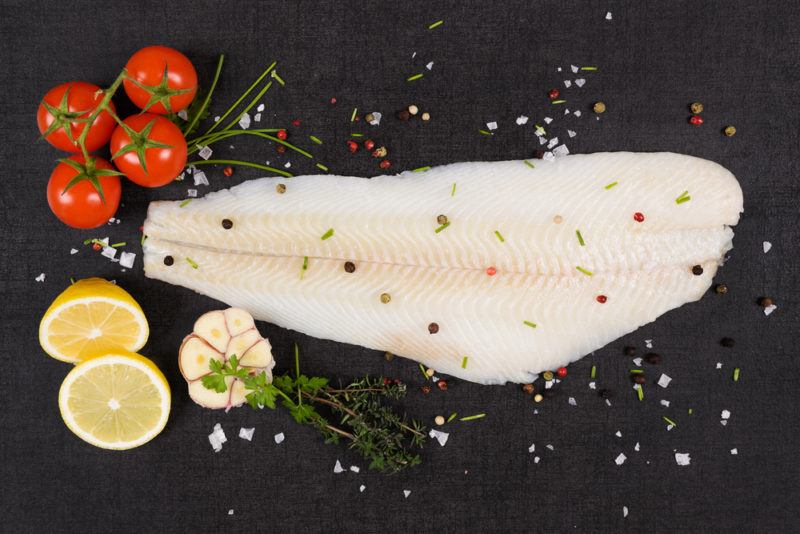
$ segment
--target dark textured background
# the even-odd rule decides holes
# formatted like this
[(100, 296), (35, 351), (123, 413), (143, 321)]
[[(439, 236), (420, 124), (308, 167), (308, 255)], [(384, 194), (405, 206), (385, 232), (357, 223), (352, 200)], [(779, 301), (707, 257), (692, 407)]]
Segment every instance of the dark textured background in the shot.
[[(800, 70), (800, 7), (789, 2), (707, 1), (562, 1), (353, 3), (263, 2), (13, 2), (0, 1), (1, 154), (2, 164), (2, 368), (0, 372), (1, 530), (6, 532), (271, 531), (615, 532), (616, 531), (798, 532), (798, 443), (797, 284)], [(405, 404), (409, 412), (428, 421), (436, 414), (487, 412), (484, 420), (450, 425), (450, 442), (425, 448), (423, 466), (392, 477), (366, 471), (364, 462), (345, 449), (323, 445), (312, 429), (296, 426), (285, 413), (239, 409), (227, 414), (203, 410), (190, 402), (177, 368), (176, 349), (198, 313), (220, 306), (187, 290), (144, 279), (140, 254), (128, 273), (81, 245), (83, 238), (108, 235), (139, 253), (138, 232), (148, 200), (184, 197), (187, 182), (151, 192), (125, 183), (120, 225), (84, 232), (65, 228), (47, 210), (44, 187), (58, 153), (37, 139), (34, 115), (39, 98), (53, 85), (76, 78), (107, 85), (137, 48), (154, 43), (172, 44), (192, 58), (206, 83), (220, 51), (228, 55), (213, 109), (219, 114), (273, 58), (288, 86), (268, 92), (264, 124), (283, 126), (300, 117), (304, 123), (290, 132), (304, 147), (306, 135), (314, 133), (327, 142), (312, 151), (335, 172), (368, 176), (378, 173), (375, 159), (347, 154), (343, 144), (350, 131), (365, 131), (389, 147), (395, 170), (459, 161), (527, 158), (536, 146), (532, 126), (517, 127), (512, 119), (523, 113), (538, 121), (548, 114), (557, 118), (551, 127), (576, 152), (669, 150), (721, 162), (741, 180), (747, 209), (737, 229), (732, 257), (718, 275), (732, 290), (724, 297), (711, 294), (664, 317), (571, 366), (558, 397), (535, 408), (516, 386), (486, 387), (452, 380), (450, 391), (422, 397), (417, 365), (407, 361), (385, 362), (381, 353), (309, 338), (262, 324), (276, 351), (279, 371), (288, 367), (291, 342), (300, 342), (306, 371), (341, 377), (383, 373), (403, 378), (413, 386)], [(56, 395), (69, 366), (46, 357), (37, 344), (37, 322), (51, 300), (69, 283), (69, 277), (114, 277), (138, 299), (151, 321), (150, 341), (143, 351), (162, 367), (173, 388), (173, 411), (166, 430), (148, 445), (123, 453), (102, 451), (80, 442), (61, 424)], [(630, 364), (620, 347), (650, 338), (665, 360), (661, 369), (675, 379), (667, 390), (648, 385), (645, 402), (638, 402), (626, 379)], [(276, 162), (274, 147), (236, 141), (234, 150), (219, 148), (217, 153)], [(585, 110), (582, 119), (555, 114), (545, 95), (552, 86), (560, 86), (571, 107)], [(397, 122), (390, 112), (413, 102), (432, 113), (430, 124)], [(598, 66), (583, 89), (562, 89), (570, 64)], [(598, 365), (600, 385), (618, 392), (610, 409), (587, 387), (590, 365)], [(387, 114), (379, 128), (348, 124), (352, 107)], [(219, 169), (208, 171), (214, 190), (260, 175), (243, 169), (226, 179)], [(220, 421), (230, 438), (221, 453), (213, 454), (205, 436)], [(696, 99), (706, 104), (704, 127), (687, 126), (687, 104)], [(780, 308), (768, 318), (753, 301), (763, 293), (774, 297)], [(331, 472), (336, 459), (363, 467), (360, 474)], [(586, 111), (599, 98), (609, 105), (600, 122)], [(292, 172), (317, 172), (311, 164), (292, 155)], [(404, 79), (434, 60), (434, 69), (412, 84)], [(256, 427), (252, 444), (236, 437), (240, 425)], [(492, 139), (476, 133), (493, 119), (501, 126)], [(691, 453), (690, 467), (676, 466), (674, 450)], [(719, 133), (730, 122), (740, 130), (731, 140)], [(735, 337), (735, 349), (719, 347), (721, 336)], [(679, 425), (668, 433), (661, 415), (672, 417)], [(723, 408), (733, 412), (727, 427), (718, 422)], [(271, 437), (282, 430), (287, 440), (277, 447)], [(620, 468), (613, 461), (620, 451), (629, 457)], [(426, 25), (440, 18), (446, 24), (430, 32)], [(760, 250), (763, 239), (775, 245), (768, 255)], [(730, 378), (735, 366), (743, 370), (738, 384)], [(539, 465), (526, 448), (536, 442)], [(566, 127), (579, 134), (567, 140)]]

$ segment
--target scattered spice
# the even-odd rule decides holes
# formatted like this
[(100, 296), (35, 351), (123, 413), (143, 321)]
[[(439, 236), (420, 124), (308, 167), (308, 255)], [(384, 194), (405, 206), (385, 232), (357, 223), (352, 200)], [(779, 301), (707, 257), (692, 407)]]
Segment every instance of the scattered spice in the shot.
[(285, 153), (286, 149), (286, 147), (282, 145), (277, 145), (276, 147), (276, 151), (280, 154), (281, 154)]
[(233, 222), (229, 219), (223, 219), (221, 223), (222, 227), (227, 230), (231, 229), (233, 226)]
[(567, 100), (553, 100), (552, 99), (551, 104), (555, 105), (562, 104), (567, 102)]
[(489, 131), (482, 129), (477, 130), (483, 135), (490, 136), (494, 135)]
[(286, 130), (285, 130), (282, 129), (277, 132), (276, 137), (281, 140), (286, 140), (286, 139), (288, 135)]
[(431, 30), (443, 24), (443, 20), (439, 20), (433, 23), (428, 26), (428, 29)]
[(607, 302), (607, 296), (601, 294), (596, 297), (597, 302), (603, 304)]
[(233, 174), (233, 168), (230, 166), (226, 166), (223, 170), (223, 172), (224, 176), (229, 177), (231, 177)]
[(375, 115), (372, 113), (368, 113), (364, 118), (366, 122), (371, 123), (375, 121)]
[(522, 390), (524, 393), (529, 395), (533, 393), (534, 389), (534, 388), (533, 384), (529, 383), (522, 385)]
[(668, 424), (674, 426), (672, 427), (676, 427), (677, 425), (677, 423), (672, 420), (668, 417), (666, 416), (662, 416), (663, 420)]
[(182, 208), (189, 204), (193, 199), (190, 198), (185, 200), (179, 204), (179, 207)]
[(303, 262), (301, 267), (301, 271), (300, 278), (303, 279), (304, 275), (308, 268), (309, 263), (309, 259), (307, 255), (303, 257)]
[(639, 401), (643, 401), (644, 397), (644, 393), (643, 388), (640, 384), (638, 388), (636, 388), (637, 394)]
[(489, 276), (494, 276), (496, 273), (497, 272), (495, 267), (493, 266), (491, 266), (486, 269), (486, 274)]
[(321, 240), (324, 241), (328, 239), (334, 235), (334, 230), (333, 228), (329, 228), (321, 237)]
[(358, 148), (358, 144), (357, 142), (352, 140), (348, 140), (347, 143), (348, 150), (352, 153), (353, 153), (357, 152)]
[(431, 390), (431, 387), (427, 385), (424, 385), (420, 388), (423, 394), (429, 394)]
[(585, 246), (585, 242), (581, 234), (580, 230), (577, 230), (577, 228), (575, 232), (577, 237), (580, 246)]
[(478, 414), (460, 418), (459, 420), (462, 421), (468, 421), (477, 419), (485, 417), (486, 413), (480, 413), (482, 414)]
[(280, 194), (282, 194), (286, 192), (286, 185), (281, 183), (280, 183), (276, 185), (276, 192)]
[(352, 112), (351, 117), (351, 123), (356, 121), (356, 118), (358, 109), (359, 108), (355, 107)]
[(439, 415), (435, 417), (434, 421), (436, 425), (440, 426), (445, 424), (445, 419), (443, 416)]
[(430, 114), (427, 112), (423, 112), (421, 116), (421, 120), (425, 121), (429, 121), (430, 119)]
[(542, 401), (544, 398), (542, 395), (537, 393), (533, 398), (534, 402), (538, 403)]
[(554, 88), (549, 91), (548, 95), (551, 100), (553, 100), (557, 99), (560, 95), (560, 93), (558, 89)]
[(424, 368), (420, 363), (420, 369), (423, 370), (423, 373), (427, 379), (433, 376), (435, 372), (433, 368), (429, 368), (425, 369)]
[(689, 123), (695, 126), (703, 125), (704, 121), (702, 117), (698, 115), (694, 115), (689, 119)]
[(439, 325), (437, 323), (433, 322), (428, 325), (428, 330), (430, 334), (434, 334), (438, 333), (439, 329)]
[(498, 240), (502, 243), (506, 242), (505, 241), (505, 240), (501, 233), (497, 230), (495, 230), (494, 233)]
[(704, 107), (702, 103), (698, 102), (695, 102), (690, 105), (690, 109), (692, 113), (696, 115), (702, 113), (704, 109)]
[(190, 258), (188, 257), (185, 258), (185, 259), (193, 269), (198, 269), (198, 264)]
[(536, 323), (534, 323), (530, 321), (525, 320), (524, 322), (523, 320), (523, 324), (532, 328), (536, 328), (537, 327)]
[(316, 167), (326, 172), (330, 169), (326, 166), (320, 163), (316, 163)]
[(368, 139), (363, 142), (365, 150), (370, 151), (374, 150), (375, 145), (374, 141), (370, 139)]
[(417, 73), (407, 78), (407, 82), (415, 81), (416, 80), (421, 78), (425, 75), (422, 73)]
[(593, 106), (593, 111), (598, 114), (603, 114), (606, 110), (606, 105), (601, 101), (597, 101)]
[(725, 283), (720, 283), (715, 286), (715, 292), (718, 294), (726, 294), (728, 291), (728, 287)]
[(637, 222), (643, 222), (645, 219), (644, 215), (640, 212), (635, 212), (633, 216), (634, 220)]
[(731, 125), (728, 125), (724, 130), (724, 134), (728, 137), (732, 137), (736, 134), (736, 130), (737, 131), (735, 127)]
[(348, 261), (344, 263), (344, 268), (345, 272), (350, 273), (351, 273), (355, 272), (356, 268), (354, 263), (350, 261)]
[(441, 225), (446, 224), (448, 221), (448, 219), (446, 215), (441, 214), (437, 216), (437, 222)]
[(446, 391), (447, 389), (447, 383), (445, 380), (441, 379), (437, 381), (437, 387), (442, 391)]
[(546, 371), (542, 373), (542, 376), (545, 381), (552, 381), (554, 377), (554, 376), (553, 372), (549, 371)]
[(593, 273), (590, 271), (580, 266), (576, 266), (576, 270), (588, 276), (593, 276)]
[(170, 255), (168, 255), (164, 257), (163, 261), (164, 265), (168, 266), (172, 266), (174, 263), (174, 258)]
[(446, 222), (442, 224), (442, 225), (435, 229), (435, 233), (439, 233), (445, 229), (450, 225), (450, 222)]
[(391, 362), (394, 358), (394, 354), (390, 352), (385, 352), (385, 353), (384, 357), (387, 362)]
[(428, 170), (432, 168), (429, 166), (423, 166), (414, 169), (413, 168), (411, 172), (423, 172)]
[(566, 377), (568, 372), (566, 367), (559, 367), (556, 372), (556, 375), (561, 378), (562, 378)]
[(391, 166), (391, 162), (389, 160), (385, 159), (380, 162), (379, 167), (384, 170), (389, 168)]
[(691, 196), (688, 194), (688, 190), (684, 191), (679, 197), (677, 197), (675, 201), (677, 205), (691, 200)]
[(419, 107), (413, 104), (411, 105), (409, 105), (407, 109), (412, 116), (417, 114), (419, 111)]
[(385, 304), (390, 302), (391, 300), (391, 296), (387, 293), (382, 293), (380, 296), (380, 301)]
[(740, 367), (739, 369), (738, 367), (734, 369), (733, 374), (733, 381), (738, 382), (740, 374)]
[(523, 160), (524, 164), (533, 169), (535, 168), (535, 165), (531, 163), (527, 160)]
[(452, 184), (451, 193), (451, 197), (454, 197), (456, 193), (456, 188), (457, 184), (455, 182)]
[(693, 275), (698, 276), (702, 275), (704, 271), (701, 265), (694, 265), (691, 270)]
[(604, 189), (609, 190), (618, 185), (618, 182), (616, 181), (611, 183), (610, 183), (605, 186), (604, 185)]
[(98, 242), (94, 242), (92, 245), (92, 247), (94, 251), (99, 251), (104, 247)]
[(659, 354), (655, 353), (649, 353), (645, 354), (644, 359), (648, 364), (657, 365), (661, 364), (662, 360), (662, 358)]
[(387, 149), (383, 146), (382, 146), (372, 151), (372, 156), (375, 158), (381, 158), (385, 157), (388, 153)]
[(462, 359), (462, 361), (461, 365), (462, 369), (466, 369), (468, 362), (468, 356), (464, 356)]
[(720, 341), (721, 346), (728, 348), (730, 348), (734, 347), (735, 343), (735, 341), (731, 338), (727, 337), (723, 337)]
[(562, 216), (557, 214), (553, 218), (553, 222), (556, 224), (560, 224), (563, 222), (563, 218)]

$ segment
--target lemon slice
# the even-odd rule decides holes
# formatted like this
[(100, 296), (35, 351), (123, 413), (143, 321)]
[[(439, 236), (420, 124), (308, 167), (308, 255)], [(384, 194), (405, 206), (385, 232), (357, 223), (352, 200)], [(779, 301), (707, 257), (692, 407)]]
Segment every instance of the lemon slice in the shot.
[(137, 447), (149, 441), (161, 432), (167, 421), (170, 410), (170, 388), (164, 376), (152, 361), (140, 355), (124, 351), (115, 351), (108, 354), (91, 358), (75, 366), (65, 378), (59, 392), (59, 405), (62, 417), (68, 428), (84, 441), (101, 448), (121, 450)]
[(96, 355), (119, 349), (135, 352), (146, 343), (149, 333), (148, 324), (141, 308), (131, 295), (116, 285), (101, 278), (92, 278), (79, 281), (69, 287), (57, 297), (45, 313), (40, 324), (39, 337), (40, 345), (52, 357), (67, 362), (76, 363)]

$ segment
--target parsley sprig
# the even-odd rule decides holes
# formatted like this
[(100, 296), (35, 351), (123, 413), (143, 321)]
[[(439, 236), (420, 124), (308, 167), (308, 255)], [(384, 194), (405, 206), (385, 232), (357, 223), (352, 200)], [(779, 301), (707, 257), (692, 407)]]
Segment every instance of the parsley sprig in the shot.
[(232, 377), (241, 381), (248, 392), (245, 396), (250, 407), (275, 409), (278, 401), (288, 410), (297, 423), (312, 425), (322, 434), (326, 443), (339, 443), (346, 440), (350, 449), (354, 449), (370, 462), (370, 469), (393, 472), (421, 463), (419, 451), (426, 439), (426, 428), (419, 422), (399, 414), (383, 399), (400, 399), (407, 393), (405, 384), (380, 378), (362, 377), (345, 386), (332, 387), (327, 378), (300, 375), (298, 352), (295, 346), (296, 366), (295, 375), (286, 374), (277, 376), (270, 382), (265, 371), (253, 375), (251, 369), (241, 367), (235, 354), (228, 361), (210, 360), (210, 373), (202, 378), (202, 386), (220, 393), (227, 391), (227, 378)]

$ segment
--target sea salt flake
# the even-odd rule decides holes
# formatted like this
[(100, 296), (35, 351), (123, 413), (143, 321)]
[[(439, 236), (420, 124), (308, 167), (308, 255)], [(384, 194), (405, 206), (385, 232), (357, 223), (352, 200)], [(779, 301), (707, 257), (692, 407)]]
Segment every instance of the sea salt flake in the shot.
[(361, 486), (360, 484), (359, 491), (363, 493), (366, 488), (366, 486), (362, 484)]
[(369, 123), (371, 125), (375, 126), (379, 125), (381, 121), (382, 115), (380, 112), (375, 111), (370, 114), (374, 117), (373, 118)]
[(70, 249), (70, 254), (73, 255), (77, 253), (78, 251), (77, 249), (73, 248)]
[(609, 405), (609, 407), (613, 405), (612, 404), (609, 399), (606, 399), (606, 403), (608, 407)]
[(239, 436), (240, 438), (248, 441), (252, 441), (252, 436), (253, 438), (255, 428), (247, 428), (241, 427), (239, 432)]
[(553, 381), (551, 380), (545, 382), (545, 389), (549, 389), (553, 387)]
[(763, 251), (766, 255), (772, 247), (772, 246), (771, 242), (767, 241), (764, 241), (763, 244)]
[(337, 458), (337, 460), (334, 467), (333, 472), (338, 474), (344, 472), (344, 469), (341, 464), (339, 460)]
[(185, 177), (186, 172), (181, 172), (181, 174), (176, 177), (175, 180), (176, 181), (183, 181)]
[(573, 406), (577, 406), (577, 402), (574, 397), (569, 397), (568, 402), (569, 404)]
[(257, 112), (261, 112), (264, 111), (265, 107), (265, 105), (266, 104), (262, 103), (257, 106)]
[(274, 435), (274, 440), (276, 444), (280, 444), (281, 443), (285, 440), (285, 436), (283, 432)]
[(545, 117), (544, 120), (545, 123), (549, 124), (554, 120), (550, 117)]
[(122, 251), (120, 257), (120, 266), (127, 268), (132, 268), (137, 254)]
[(720, 424), (723, 426), (727, 426), (728, 420), (724, 420), (724, 419), (720, 421)]
[(215, 453), (222, 450), (222, 444), (228, 441), (223, 429), (219, 423), (214, 425), (212, 433), (208, 435), (208, 439)]
[(570, 111), (568, 108), (564, 110), (564, 115), (568, 115), (570, 112)]
[(283, 166), (286, 168), (290, 168), (291, 166), (291, 162), (287, 161), (285, 165)]
[(733, 455), (738, 455), (738, 449), (736, 448), (734, 448), (730, 450), (730, 454)]
[(668, 386), (672, 379), (667, 375), (662, 373), (658, 381), (658, 385), (664, 388), (668, 387)]
[(256, 113), (253, 118), (253, 121), (256, 122), (260, 122), (262, 117), (261, 113)]
[(208, 186), (209, 184), (206, 174), (202, 171), (197, 170), (193, 176), (195, 186), (204, 185)]
[(764, 308), (764, 312), (765, 316), (769, 316), (771, 313), (777, 309), (777, 306), (773, 304)]
[(573, 73), (577, 73), (579, 69), (578, 67), (574, 65), (570, 65), (570, 67)]
[(675, 425), (670, 423), (670, 424), (667, 425), (666, 429), (667, 431), (671, 431), (674, 427), (675, 429)]
[(435, 429), (430, 429), (429, 436), (436, 439), (439, 442), (440, 446), (444, 447), (449, 437), (449, 433), (439, 431)]
[(487, 128), (490, 130), (496, 130), (498, 126), (496, 121), (494, 121), (486, 123)]
[(200, 157), (205, 160), (208, 160), (211, 156), (213, 154), (213, 150), (208, 146), (202, 146), (198, 152), (199, 157)]
[(186, 109), (183, 109), (177, 113), (177, 116), (186, 121), (188, 120), (188, 114)]
[(218, 122), (220, 120), (220, 116), (215, 116), (213, 120), (215, 121), (213, 122)]
[(44, 282), (45, 278), (45, 273), (40, 273), (35, 279), (36, 282)]
[(640, 450), (640, 444), (641, 443), (637, 442), (634, 447), (634, 450), (637, 452), (641, 451)]
[(555, 160), (555, 155), (550, 151), (546, 152), (545, 153), (542, 159), (545, 161), (550, 161), (550, 162)]
[(551, 444), (547, 444), (546, 447), (547, 449), (552, 451), (554, 450), (554, 446)]
[(580, 79), (576, 79), (575, 82), (576, 86), (581, 87), (585, 84), (586, 80), (582, 78), (578, 78)]
[(729, 419), (731, 414), (732, 413), (728, 410), (722, 410), (721, 414), (721, 418), (724, 419)]
[(198, 191), (199, 190), (190, 188), (191, 189), (187, 189), (187, 196), (191, 198), (193, 198), (197, 197), (198, 193)]
[(583, 113), (579, 110), (577, 110), (572, 113), (577, 117), (580, 117), (582, 114)]
[(426, 65), (427, 70), (432, 70), (434, 63), (433, 61), (432, 61), (427, 64)]
[(247, 129), (250, 127), (251, 123), (251, 118), (249, 114), (250, 113), (245, 112), (241, 117), (238, 123), (241, 129)]
[(566, 88), (570, 88), (572, 84), (571, 80), (564, 80), (564, 82), (563, 82)]
[(117, 251), (118, 250), (112, 247), (107, 246), (102, 249), (101, 255), (108, 258), (112, 260), (115, 258)]
[(228, 515), (234, 515), (234, 511), (233, 509), (229, 509), (228, 511)]
[(620, 453), (616, 458), (615, 461), (616, 465), (622, 465), (625, 461), (627, 457), (626, 456), (624, 453)]
[(675, 452), (675, 458), (677, 465), (681, 466), (685, 466), (690, 465), (690, 461), (691, 461), (689, 453), (683, 453)]
[(558, 145), (559, 141), (558, 137), (553, 137), (548, 143), (548, 148), (552, 149), (554, 147), (557, 145)]
[(557, 72), (562, 72), (562, 68), (560, 67), (558, 67), (557, 70)]
[(567, 132), (570, 138), (572, 138), (576, 136), (577, 135), (575, 131), (569, 130)]
[(353, 465), (351, 466), (350, 467), (350, 471), (354, 472), (355, 473), (359, 473), (360, 471), (360, 467)]
[(645, 340), (646, 348), (648, 348), (648, 349), (652, 348), (652, 339), (647, 339)]
[(567, 146), (563, 144), (553, 149), (553, 152), (556, 157), (560, 157), (565, 156), (569, 154), (569, 150)]
[(617, 437), (621, 438), (622, 436), (621, 430), (620, 432), (619, 429), (615, 434)]
[(610, 11), (606, 13), (605, 19), (609, 21), (613, 20), (612, 19), (612, 14)]
[(631, 361), (638, 367), (640, 367), (642, 363), (642, 358), (640, 357), (636, 357), (638, 358), (635, 358)]
[(666, 407), (669, 407), (670, 405), (670, 401), (663, 399), (660, 402), (660, 404)]
[(589, 383), (589, 388), (593, 390), (597, 389), (596, 388), (596, 383), (593, 381)]
[(414, 59), (416, 57), (417, 53), (415, 50), (412, 54), (411, 58)]
[(529, 453), (531, 453), (535, 452), (535, 444), (531, 444), (528, 449)]
[(534, 459), (534, 461), (537, 465), (540, 461), (542, 459), (538, 456), (537, 455)]
[(522, 115), (518, 117), (517, 116), (516, 123), (518, 125), (523, 125), (527, 123), (529, 119), (529, 117)]
[(627, 517), (629, 512), (628, 513), (628, 508), (627, 506), (623, 506), (622, 509), (623, 513), (623, 517), (625, 518)]
[(721, 362), (717, 362), (716, 365), (716, 369), (722, 369), (723, 365)]
[(404, 497), (407, 498), (410, 496), (411, 492), (410, 490), (403, 490)]

